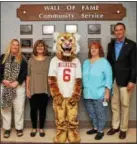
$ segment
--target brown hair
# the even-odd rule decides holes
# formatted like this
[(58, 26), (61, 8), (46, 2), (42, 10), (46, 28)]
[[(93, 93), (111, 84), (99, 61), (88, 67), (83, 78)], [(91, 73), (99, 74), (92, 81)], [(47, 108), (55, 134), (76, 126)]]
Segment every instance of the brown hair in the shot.
[(126, 27), (124, 23), (120, 23), (120, 22), (116, 24), (115, 23), (114, 30), (115, 30), (117, 26), (122, 25), (125, 31), (126, 29)]
[(37, 55), (37, 47), (40, 43), (41, 44), (44, 46), (44, 50), (43, 54), (44, 56), (48, 55), (48, 48), (47, 50), (48, 47), (43, 40), (37, 40), (34, 45), (33, 49), (33, 53), (36, 57)]
[(88, 48), (89, 48), (88, 54), (88, 58), (92, 58), (91, 51), (91, 47), (94, 46), (99, 49), (99, 57), (104, 57), (104, 52), (102, 47), (101, 44), (96, 41), (94, 41), (90, 43)]

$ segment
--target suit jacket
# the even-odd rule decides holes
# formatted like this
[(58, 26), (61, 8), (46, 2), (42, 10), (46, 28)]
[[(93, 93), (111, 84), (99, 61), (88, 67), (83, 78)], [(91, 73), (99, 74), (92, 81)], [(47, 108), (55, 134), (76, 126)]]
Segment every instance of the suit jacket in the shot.
[(112, 67), (113, 73), (113, 80), (116, 79), (117, 84), (120, 86), (127, 86), (128, 82), (131, 82), (136, 83), (136, 43), (133, 41), (126, 38), (125, 39), (125, 40), (122, 48), (119, 55), (118, 59), (116, 61), (115, 50), (115, 40), (112, 40), (108, 45), (108, 51), (107, 58), (110, 63)]

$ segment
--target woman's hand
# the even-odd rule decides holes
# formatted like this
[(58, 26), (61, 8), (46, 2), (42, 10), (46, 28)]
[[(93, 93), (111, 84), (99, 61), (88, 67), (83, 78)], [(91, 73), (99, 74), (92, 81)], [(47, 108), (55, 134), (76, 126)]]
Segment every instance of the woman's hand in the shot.
[(31, 98), (30, 90), (28, 89), (26, 89), (26, 96), (29, 98)]
[(105, 90), (104, 102), (105, 101), (109, 102), (110, 96), (110, 91), (107, 87)]
[(15, 88), (17, 87), (19, 83), (16, 81), (12, 82), (8, 85), (10, 86), (8, 87)]
[(26, 83), (26, 96), (29, 98), (31, 98), (30, 87), (30, 76), (27, 76)]
[(8, 87), (11, 82), (12, 81), (7, 80), (3, 80), (2, 83), (3, 84), (7, 87)]

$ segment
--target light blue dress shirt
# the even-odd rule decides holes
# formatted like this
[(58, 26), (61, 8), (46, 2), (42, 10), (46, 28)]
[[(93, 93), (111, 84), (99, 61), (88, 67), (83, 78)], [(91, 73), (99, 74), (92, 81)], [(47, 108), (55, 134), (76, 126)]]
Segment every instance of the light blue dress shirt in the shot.
[(112, 70), (110, 65), (108, 61), (104, 58), (101, 58), (92, 64), (89, 59), (85, 60), (82, 67), (83, 72), (82, 73), (83, 88), (84, 98), (87, 99), (97, 99), (104, 98), (105, 90), (106, 87), (110, 89), (112, 88)]
[(115, 49), (116, 61), (118, 59), (120, 52), (124, 43), (124, 41), (118, 42), (119, 41), (115, 41)]

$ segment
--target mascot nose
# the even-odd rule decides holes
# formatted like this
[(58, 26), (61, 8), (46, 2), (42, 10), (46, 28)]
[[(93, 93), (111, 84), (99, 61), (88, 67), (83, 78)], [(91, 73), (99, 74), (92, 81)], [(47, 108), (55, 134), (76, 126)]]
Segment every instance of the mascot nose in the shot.
[(69, 42), (64, 44), (67, 46), (65, 47), (67, 47), (71, 44)]

